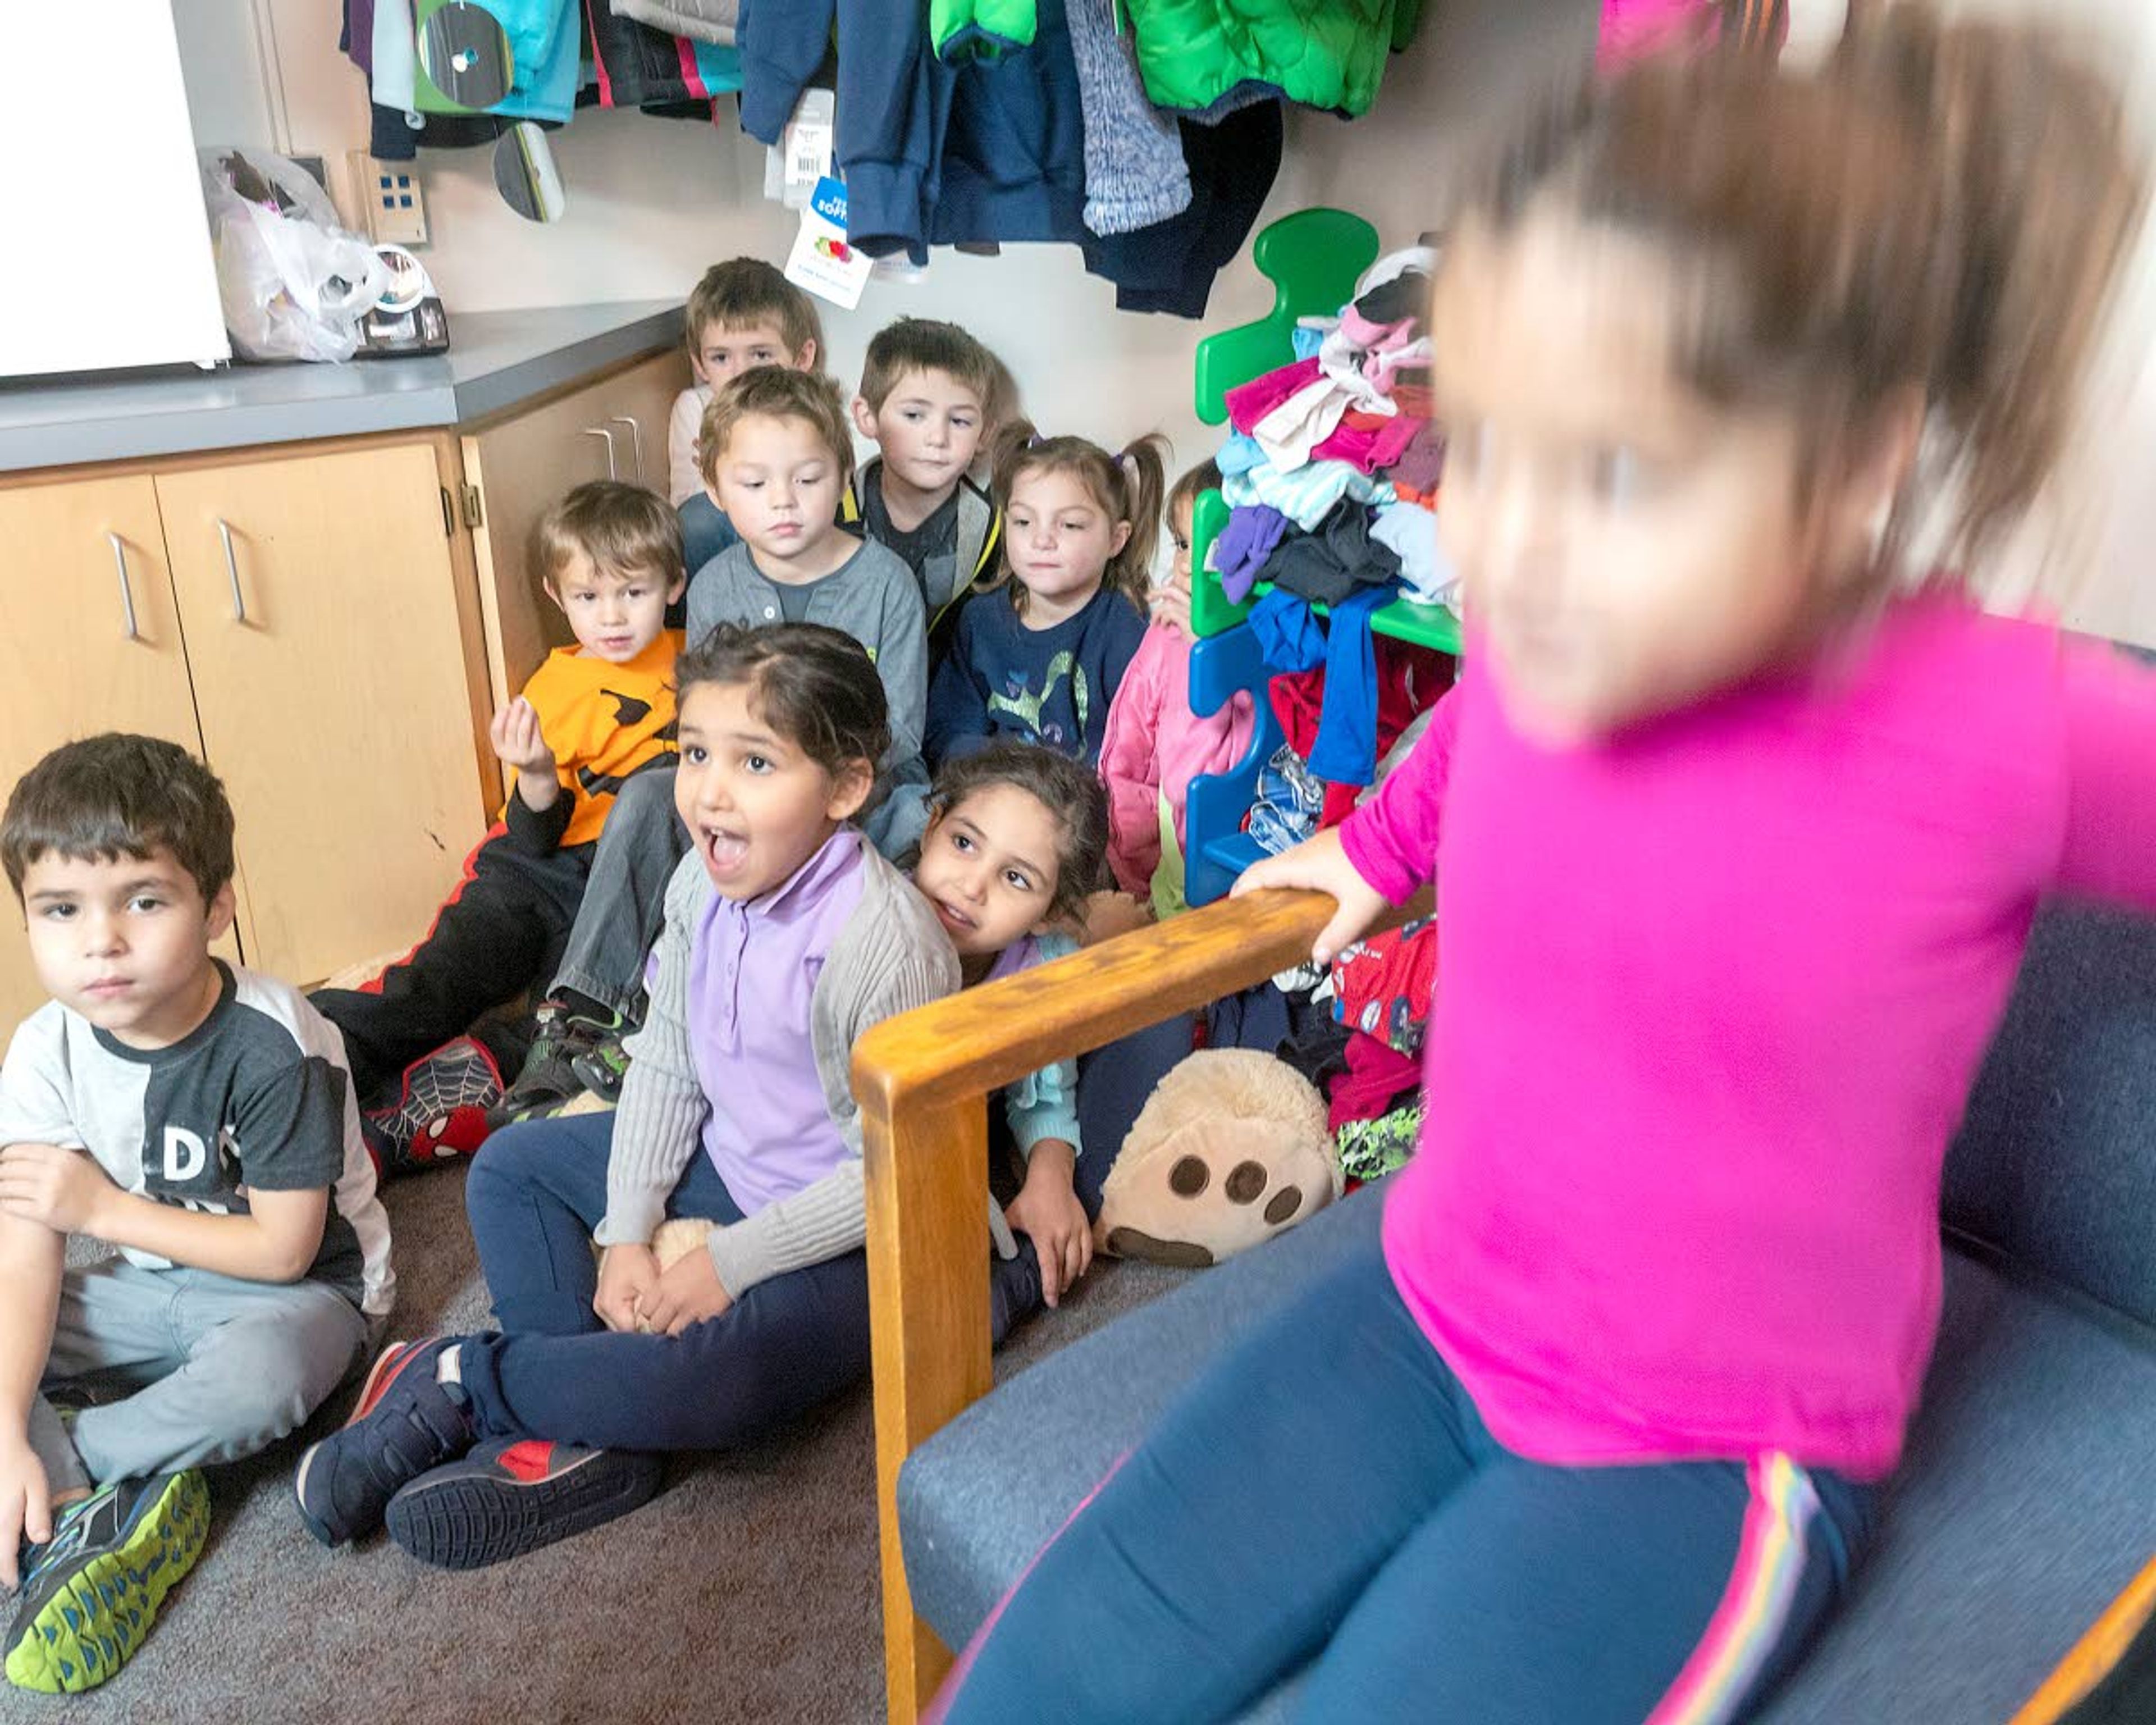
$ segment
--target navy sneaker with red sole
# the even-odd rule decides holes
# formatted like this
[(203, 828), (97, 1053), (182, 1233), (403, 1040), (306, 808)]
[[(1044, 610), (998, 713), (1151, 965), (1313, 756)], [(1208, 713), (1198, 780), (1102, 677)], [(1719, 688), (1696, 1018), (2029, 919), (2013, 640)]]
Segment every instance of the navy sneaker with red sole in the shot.
[(388, 1505), (401, 1486), (470, 1450), (478, 1436), (462, 1385), (440, 1383), (437, 1374), (443, 1353), (462, 1338), (445, 1337), (393, 1344), (375, 1362), (350, 1420), (340, 1430), (311, 1445), (300, 1458), (294, 1484), (295, 1503), (311, 1533), (325, 1545), (339, 1546), (381, 1527)]
[(498, 1563), (611, 1522), (649, 1502), (663, 1484), (664, 1459), (646, 1452), (583, 1448), (535, 1439), (487, 1441), (456, 1462), (437, 1467), (399, 1489), (387, 1507), (386, 1526), (393, 1541), (418, 1561), (444, 1568), (469, 1570)]

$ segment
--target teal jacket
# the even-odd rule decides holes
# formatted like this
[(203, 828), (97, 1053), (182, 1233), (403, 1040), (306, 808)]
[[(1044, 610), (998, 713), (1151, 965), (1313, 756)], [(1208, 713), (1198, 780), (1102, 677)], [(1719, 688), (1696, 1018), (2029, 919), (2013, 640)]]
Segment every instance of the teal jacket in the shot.
[[(1081, 1154), (1083, 1147), (1076, 1107), (1076, 1060), (1065, 1059), (1006, 1086), (1003, 1093), (1008, 1123), (1018, 1148), (1029, 1160), (1039, 1142), (1061, 1140)], [(1077, 952), (1078, 942), (1066, 932), (1052, 932), (1027, 937), (1001, 956), (987, 979), (994, 981)]]

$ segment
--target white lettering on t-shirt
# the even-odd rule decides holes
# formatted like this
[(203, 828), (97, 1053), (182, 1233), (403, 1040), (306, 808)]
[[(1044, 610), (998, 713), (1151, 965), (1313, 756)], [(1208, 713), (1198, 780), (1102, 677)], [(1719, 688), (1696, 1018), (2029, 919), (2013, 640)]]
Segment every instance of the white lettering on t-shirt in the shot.
[(164, 1177), (175, 1183), (195, 1179), (203, 1173), (208, 1163), (207, 1146), (199, 1137), (179, 1127), (168, 1125), (165, 1128)]

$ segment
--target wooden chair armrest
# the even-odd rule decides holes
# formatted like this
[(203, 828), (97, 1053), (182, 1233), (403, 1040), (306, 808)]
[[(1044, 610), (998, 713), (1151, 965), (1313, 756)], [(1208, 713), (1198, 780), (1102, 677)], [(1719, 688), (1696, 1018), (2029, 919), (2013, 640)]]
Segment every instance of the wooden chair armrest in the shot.
[(1031, 1072), (1253, 984), (1304, 959), (1334, 907), (1322, 894), (1273, 891), (1217, 903), (1014, 976), (922, 1007), (870, 1029), (855, 1049), (852, 1078), (864, 1132), (888, 1710), (894, 1725), (914, 1720), (947, 1668), (950, 1656), (912, 1614), (896, 1519), (897, 1475), (906, 1454), (992, 1387), (986, 1266), (988, 1254), (985, 1099), (994, 1090)]
[(871, 1028), (858, 1044), (852, 1065), (855, 1094), (864, 1120), (890, 1121), (903, 1106), (936, 1106), (983, 1096), (1055, 1060), (1091, 1050), (1134, 1030), (1197, 1008), (1306, 960), (1334, 906), (1322, 893), (1272, 891), (1220, 901), (1089, 947), (1007, 978), (941, 999)]
[(2010, 1725), (2053, 1725), (2110, 1673), (2134, 1640), (2156, 1614), (2156, 1559), (2152, 1559), (2097, 1620), (2010, 1722)]

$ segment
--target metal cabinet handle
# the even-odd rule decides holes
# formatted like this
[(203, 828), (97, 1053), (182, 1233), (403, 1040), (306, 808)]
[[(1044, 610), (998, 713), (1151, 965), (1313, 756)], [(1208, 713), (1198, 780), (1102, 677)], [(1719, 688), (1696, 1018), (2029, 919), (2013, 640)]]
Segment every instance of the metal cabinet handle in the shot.
[(582, 434), (602, 437), (606, 441), (608, 479), (619, 478), (614, 442), (614, 433), (603, 426), (586, 427)]
[(232, 530), (225, 520), (220, 516), (214, 521), (221, 540), (229, 580), (234, 621), (244, 624), (248, 621), (239, 572), (238, 569)]
[(644, 478), (641, 459), (640, 425), (634, 417), (624, 414), (608, 415), (608, 423), (629, 425), (635, 480), (639, 485), (643, 483)]
[(132, 598), (124, 542), (118, 532), (108, 531), (105, 536), (112, 549), (117, 577), (124, 622), (123, 639), (133, 642), (141, 639)]

